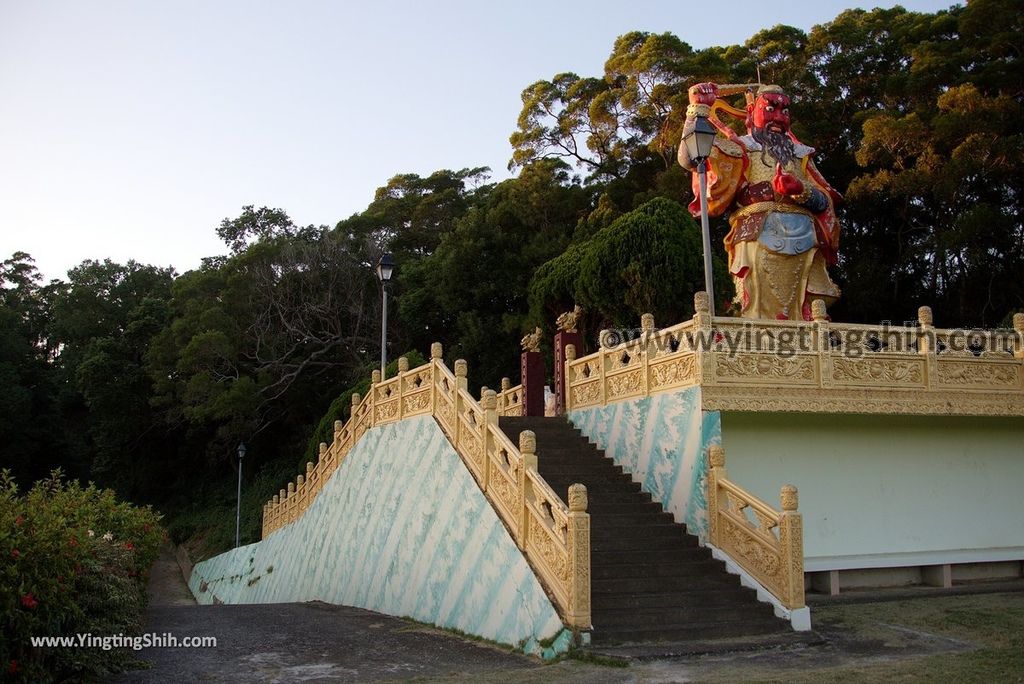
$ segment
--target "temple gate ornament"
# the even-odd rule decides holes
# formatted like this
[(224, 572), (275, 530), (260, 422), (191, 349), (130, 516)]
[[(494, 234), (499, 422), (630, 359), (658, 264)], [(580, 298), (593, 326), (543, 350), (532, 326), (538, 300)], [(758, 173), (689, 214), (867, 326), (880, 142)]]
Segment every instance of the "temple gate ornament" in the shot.
[[(820, 299), (830, 306), (841, 294), (825, 268), (836, 263), (840, 231), (834, 207), (843, 197), (824, 180), (811, 159), (815, 149), (800, 142), (790, 130), (789, 96), (776, 85), (701, 83), (690, 88), (683, 139), (700, 124), (710, 122), (719, 131), (706, 162), (708, 179), (706, 197), (709, 216), (729, 215), (730, 231), (724, 240), (729, 259), (729, 270), (736, 286), (735, 304), (744, 318), (812, 321), (812, 300)], [(688, 207), (694, 216), (699, 216), (701, 195), (695, 163), (682, 142), (677, 157), (683, 168), (693, 171), (695, 199)], [(740, 137), (717, 118), (719, 110), (745, 120), (748, 134)], [(733, 108), (720, 98), (746, 91), (746, 110)]]
[(572, 311), (563, 313), (556, 318), (556, 327), (561, 331), (572, 333), (577, 332), (578, 320), (582, 314), (582, 310), (580, 306), (576, 305)]
[(581, 306), (576, 305), (572, 311), (564, 313), (557, 317), (556, 322), (557, 332), (554, 339), (555, 362), (554, 366), (555, 410), (557, 415), (564, 415), (567, 404), (567, 382), (565, 372), (565, 365), (567, 358), (567, 350), (570, 346), (579, 349), (583, 349), (583, 342), (582, 335), (577, 331), (578, 321), (582, 314)]
[(542, 331), (540, 327), (536, 327), (534, 332), (528, 334), (522, 338), (521, 342), (522, 348), (524, 352), (539, 352), (542, 335)]

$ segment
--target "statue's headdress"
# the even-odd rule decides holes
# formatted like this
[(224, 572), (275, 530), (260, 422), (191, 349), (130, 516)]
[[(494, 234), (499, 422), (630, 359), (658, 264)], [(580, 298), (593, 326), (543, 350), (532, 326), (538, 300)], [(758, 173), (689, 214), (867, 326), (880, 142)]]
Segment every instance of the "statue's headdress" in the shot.
[[(731, 139), (737, 136), (718, 119), (719, 112), (724, 112), (740, 119), (744, 119), (749, 134), (753, 127), (753, 109), (757, 96), (770, 93), (786, 94), (782, 87), (774, 84), (748, 83), (744, 84), (721, 84), (717, 86), (718, 98), (710, 109), (710, 120), (722, 134)], [(722, 98), (738, 94), (745, 93), (746, 109), (739, 109), (731, 106)]]

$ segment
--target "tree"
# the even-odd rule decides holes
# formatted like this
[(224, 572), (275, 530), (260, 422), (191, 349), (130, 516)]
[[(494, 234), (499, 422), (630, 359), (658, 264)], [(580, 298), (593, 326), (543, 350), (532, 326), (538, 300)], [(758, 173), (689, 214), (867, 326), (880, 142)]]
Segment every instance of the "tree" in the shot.
[[(636, 325), (643, 313), (653, 313), (657, 321), (674, 323), (692, 315), (692, 294), (703, 289), (703, 254), (700, 230), (681, 205), (659, 197), (620, 217), (584, 243), (577, 244), (538, 270), (531, 287), (535, 309), (556, 302), (558, 307), (565, 307), (571, 278), (575, 277), (571, 292), (579, 304), (593, 312), (599, 323), (631, 327)], [(716, 259), (716, 293), (719, 299), (731, 299), (732, 289), (725, 274), (724, 264)]]
[(418, 265), (399, 272), (402, 284), (398, 316), (407, 333), (410, 348), (427, 349), (431, 341), (442, 341), (452, 355), (472, 360), (472, 374), (493, 385), (503, 375), (516, 375), (520, 339), (528, 318), (527, 288), (535, 268), (565, 250), (578, 221), (590, 209), (590, 196), (569, 174), (567, 164), (546, 159), (525, 167), (519, 177), (503, 182), (487, 192), (456, 225), (454, 230), (444, 235), (436, 251)]
[(47, 289), (38, 285), (41, 278), (31, 257), (23, 252), (18, 252), (0, 264), (0, 388), (0, 440), (4, 457), (4, 467), (11, 469), (14, 476), (28, 482), (42, 476), (59, 463), (64, 435), (56, 403), (57, 387), (48, 360), (45, 331), (47, 306), (46, 297)]
[(158, 479), (151, 476), (162, 468), (162, 456), (167, 453), (163, 431), (153, 429), (157, 423), (149, 405), (153, 386), (145, 369), (145, 357), (152, 338), (166, 326), (173, 269), (142, 265), (132, 261), (123, 265), (107, 260), (84, 262), (70, 271), (68, 281), (54, 290), (49, 334), (57, 354), (54, 364), (63, 387), (61, 400), (66, 429), (87, 438), (87, 444), (68, 443), (90, 457), (89, 475), (134, 496), (150, 496)]
[(322, 410), (322, 401), (362, 372), (367, 357), (375, 347), (379, 319), (373, 306), (375, 277), (370, 267), (351, 251), (344, 235), (313, 226), (265, 235), (225, 260), (212, 262), (177, 279), (172, 290), (171, 321), (154, 339), (148, 357), (148, 370), (156, 389), (153, 401), (169, 427), (187, 426), (189, 436), (202, 446), (189, 449), (218, 464), (231, 462), (238, 440), (251, 442), (255, 453), (266, 454), (292, 449)]

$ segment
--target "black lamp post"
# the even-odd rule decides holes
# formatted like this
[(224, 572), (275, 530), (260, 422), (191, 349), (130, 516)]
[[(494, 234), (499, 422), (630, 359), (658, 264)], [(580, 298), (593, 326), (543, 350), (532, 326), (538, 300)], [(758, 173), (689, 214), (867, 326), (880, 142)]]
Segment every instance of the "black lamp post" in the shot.
[(243, 441), (237, 448), (238, 460), (238, 480), (236, 506), (236, 532), (235, 547), (237, 548), (240, 544), (240, 504), (241, 494), (242, 472), (242, 465), (246, 450), (246, 446)]
[(387, 306), (387, 289), (395, 268), (394, 260), (390, 254), (386, 253), (380, 259), (377, 266), (377, 274), (382, 286), (382, 319), (381, 342), (381, 375), (382, 381), (385, 377), (386, 361)]
[(685, 134), (683, 139), (689, 158), (697, 164), (699, 183), (704, 258), (705, 280), (705, 288), (708, 294), (710, 314), (713, 318), (715, 314), (715, 302), (712, 279), (711, 247), (708, 214), (707, 195), (706, 162), (711, 153), (717, 131), (706, 116), (697, 115), (694, 120), (694, 126)]

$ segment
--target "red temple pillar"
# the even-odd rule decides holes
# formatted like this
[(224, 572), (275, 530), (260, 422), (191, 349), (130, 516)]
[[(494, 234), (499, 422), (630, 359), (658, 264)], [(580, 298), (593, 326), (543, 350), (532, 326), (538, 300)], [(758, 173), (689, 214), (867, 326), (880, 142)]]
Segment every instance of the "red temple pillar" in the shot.
[(523, 351), (521, 357), (521, 377), (523, 388), (523, 416), (544, 416), (544, 395), (546, 370), (544, 362), (540, 352), (530, 351)]

